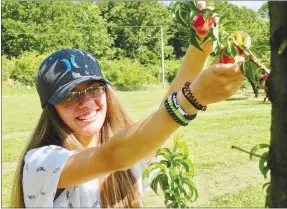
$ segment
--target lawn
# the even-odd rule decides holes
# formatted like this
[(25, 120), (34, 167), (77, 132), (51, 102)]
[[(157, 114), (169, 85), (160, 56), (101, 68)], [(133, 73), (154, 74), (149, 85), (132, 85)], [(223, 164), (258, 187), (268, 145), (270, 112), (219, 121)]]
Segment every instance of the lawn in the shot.
[[(190, 139), (189, 146), (192, 152), (192, 156), (195, 166), (196, 175), (194, 179), (199, 191), (199, 199), (191, 206), (198, 207), (264, 207), (265, 196), (262, 186), (265, 181), (258, 168), (258, 161), (249, 161), (249, 156), (242, 152), (230, 149), (233, 144), (246, 150), (250, 150), (255, 145), (261, 143), (269, 143), (270, 138), (271, 108), (270, 102), (263, 103), (263, 93), (259, 99), (247, 99), (252, 97), (252, 93), (248, 91), (246, 96), (242, 96), (240, 91), (231, 98), (218, 104), (210, 105), (206, 112), (200, 112), (195, 120), (191, 122), (189, 126), (180, 129)], [(4, 89), (2, 99), (2, 207), (8, 207), (10, 199), (9, 195), (11, 188), (12, 180), (17, 160), (35, 125), (41, 113), (40, 103), (37, 95), (33, 89), (31, 92), (25, 91), (20, 92)], [(134, 119), (138, 120), (150, 114), (156, 110), (166, 91), (160, 88), (155, 88), (147, 91), (133, 92), (117, 92), (118, 96)], [(144, 207), (164, 207), (162, 195), (158, 196), (153, 191), (146, 191), (144, 198)], [(170, 145), (171, 139), (166, 143), (166, 147)]]

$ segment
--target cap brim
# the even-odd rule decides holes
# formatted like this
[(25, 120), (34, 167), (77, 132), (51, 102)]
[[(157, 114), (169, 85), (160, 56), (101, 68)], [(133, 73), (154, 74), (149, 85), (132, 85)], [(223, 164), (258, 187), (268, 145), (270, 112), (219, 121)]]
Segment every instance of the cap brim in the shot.
[(94, 76), (90, 76), (86, 77), (81, 77), (77, 79), (70, 82), (63, 86), (59, 89), (49, 98), (48, 103), (53, 104), (57, 104), (61, 103), (61, 102), (68, 94), (74, 87), (83, 82), (86, 81), (92, 80), (97, 81), (101, 81), (111, 85), (111, 83), (107, 80), (102, 77)]

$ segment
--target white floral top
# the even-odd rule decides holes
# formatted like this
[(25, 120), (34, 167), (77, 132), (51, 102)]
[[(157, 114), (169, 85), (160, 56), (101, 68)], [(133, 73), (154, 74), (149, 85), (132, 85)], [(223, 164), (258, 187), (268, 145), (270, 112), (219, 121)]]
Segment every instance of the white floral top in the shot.
[[(25, 165), (23, 169), (23, 177), (22, 181), (25, 206), (30, 207), (100, 207), (99, 178), (71, 188), (67, 188), (54, 200), (61, 172), (68, 158), (77, 151), (71, 151), (55, 145), (49, 145), (28, 151), (25, 157)], [(149, 187), (148, 181), (142, 179), (142, 172), (147, 168), (145, 161), (143, 160), (132, 167), (131, 170), (136, 179), (137, 179), (141, 194)]]

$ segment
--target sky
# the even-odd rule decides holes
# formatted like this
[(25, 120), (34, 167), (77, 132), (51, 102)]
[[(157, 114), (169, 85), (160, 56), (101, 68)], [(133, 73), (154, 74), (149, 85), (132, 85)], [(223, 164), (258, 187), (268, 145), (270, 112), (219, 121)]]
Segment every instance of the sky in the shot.
[(258, 11), (259, 9), (262, 5), (262, 4), (268, 2), (266, 1), (228, 1), (231, 3), (240, 7), (245, 6), (248, 8), (252, 9), (253, 10)]

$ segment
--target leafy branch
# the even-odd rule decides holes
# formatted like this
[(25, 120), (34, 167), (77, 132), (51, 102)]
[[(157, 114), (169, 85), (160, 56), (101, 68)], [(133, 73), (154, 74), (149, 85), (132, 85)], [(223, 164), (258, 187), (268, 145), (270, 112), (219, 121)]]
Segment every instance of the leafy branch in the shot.
[(173, 146), (171, 149), (167, 148), (162, 148), (158, 149), (156, 155), (160, 161), (151, 163), (148, 167), (143, 174), (143, 178), (149, 178), (151, 181), (151, 187), (154, 192), (158, 195), (158, 188), (160, 188), (164, 195), (165, 200), (164, 203), (167, 208), (186, 208), (192, 202), (196, 201), (198, 197), (198, 191), (192, 179), (194, 175), (194, 166), (192, 162), (189, 158), (189, 150), (187, 144), (187, 139), (182, 139), (182, 135), (175, 134), (173, 140)]

